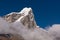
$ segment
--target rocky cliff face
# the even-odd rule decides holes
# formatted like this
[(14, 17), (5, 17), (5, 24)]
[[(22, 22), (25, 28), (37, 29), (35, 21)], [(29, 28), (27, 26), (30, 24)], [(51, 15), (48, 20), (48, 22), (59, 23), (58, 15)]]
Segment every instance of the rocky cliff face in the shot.
[(17, 12), (13, 12), (4, 16), (5, 20), (9, 22), (10, 23), (14, 22), (15, 21), (22, 16), (20, 15), (22, 14), (18, 14)]
[[(50, 36), (50, 34), (49, 35), (47, 31), (41, 28), (38, 27), (35, 21), (34, 16), (31, 8), (25, 8), (23, 10), (21, 10), (21, 12), (13, 12), (8, 14), (4, 16), (4, 20), (6, 21), (11, 25), (8, 26), (8, 28), (6, 26), (5, 27), (3, 26), (4, 29), (3, 29), (0, 27), (2, 29), (0, 33), (2, 32), (3, 33), (6, 32), (8, 34), (11, 33), (13, 36), (12, 36), (12, 40), (53, 40), (52, 36)], [(4, 30), (4, 32), (2, 32), (2, 30)], [(5, 23), (7, 25), (7, 23)], [(8, 31), (6, 31), (8, 29)], [(21, 39), (18, 39), (21, 38)], [(17, 34), (15, 35), (15, 34)], [(9, 29), (8, 28), (9, 28)]]
[(0, 34), (0, 40), (24, 40), (24, 38), (22, 36), (10, 34)]

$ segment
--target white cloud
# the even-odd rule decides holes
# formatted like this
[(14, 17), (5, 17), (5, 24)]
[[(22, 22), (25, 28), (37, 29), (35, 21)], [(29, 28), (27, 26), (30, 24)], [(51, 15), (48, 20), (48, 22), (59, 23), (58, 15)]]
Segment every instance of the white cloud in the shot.
[[(60, 40), (60, 24), (55, 24), (51, 26), (50, 26), (45, 30), (41, 28), (39, 30), (39, 28), (32, 30), (34, 31), (26, 29), (25, 26), (22, 25), (21, 22), (16, 22), (15, 24), (15, 22), (11, 24), (7, 22), (7, 21), (0, 17), (0, 34), (3, 33), (13, 33), (21, 35), (27, 40), (53, 40), (54, 37), (54, 40)], [(46, 30), (47, 30), (47, 31), (46, 32)], [(49, 37), (49, 35), (50, 35), (50, 36)]]
[(27, 40), (53, 40), (53, 38), (49, 36), (50, 35), (46, 32), (47, 31), (41, 28), (40, 29), (38, 28), (32, 30), (30, 29), (26, 29), (25, 26), (22, 25), (20, 21), (15, 22), (13, 24), (13, 28), (16, 30), (17, 34), (21, 35)]
[(50, 27), (48, 29), (49, 34), (51, 34), (54, 38), (54, 40), (60, 40), (60, 24), (55, 24)]
[(33, 30), (27, 29), (26, 30), (25, 26), (23, 26), (20, 22), (16, 22), (15, 24), (15, 22), (11, 24), (7, 22), (7, 21), (2, 18), (0, 18), (0, 34), (3, 33), (11, 33), (15, 34), (13, 33), (18, 34), (22, 36), (27, 40), (52, 40), (54, 39), (50, 37), (52, 36), (48, 36), (50, 35), (43, 29), (42, 28), (38, 29), (37, 28)]

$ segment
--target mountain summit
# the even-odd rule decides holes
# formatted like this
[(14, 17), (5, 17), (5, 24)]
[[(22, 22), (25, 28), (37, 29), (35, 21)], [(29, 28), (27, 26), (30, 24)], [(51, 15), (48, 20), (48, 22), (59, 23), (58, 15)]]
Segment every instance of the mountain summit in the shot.
[(10, 23), (18, 21), (22, 21), (20, 22), (25, 26), (29, 28), (33, 28), (36, 27), (36, 22), (35, 22), (33, 13), (31, 8), (24, 8), (24, 9), (20, 11), (22, 12), (14, 12), (10, 13), (5, 16), (5, 20), (9, 22)]

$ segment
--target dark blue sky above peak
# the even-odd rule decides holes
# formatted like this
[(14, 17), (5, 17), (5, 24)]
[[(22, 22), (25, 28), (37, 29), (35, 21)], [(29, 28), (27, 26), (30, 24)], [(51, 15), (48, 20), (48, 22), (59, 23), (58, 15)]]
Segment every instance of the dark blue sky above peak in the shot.
[(44, 27), (54, 24), (60, 24), (60, 0), (0, 0), (0, 16), (6, 15), (7, 14), (11, 12), (18, 12), (24, 8), (25, 7), (31, 7), (33, 10), (34, 16), (35, 14), (35, 19), (38, 25), (44, 28)]

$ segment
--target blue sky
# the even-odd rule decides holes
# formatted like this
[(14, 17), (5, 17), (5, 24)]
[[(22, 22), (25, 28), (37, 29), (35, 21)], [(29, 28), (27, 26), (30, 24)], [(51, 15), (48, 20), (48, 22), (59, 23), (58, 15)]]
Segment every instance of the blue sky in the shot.
[(35, 14), (35, 19), (37, 23), (37, 25), (38, 25), (44, 28), (44, 27), (54, 24), (60, 24), (60, 0), (0, 0), (0, 16), (6, 15), (7, 14), (11, 12), (15, 12), (16, 10), (16, 12), (21, 10), (25, 7), (31, 7), (33, 10), (34, 16)]

